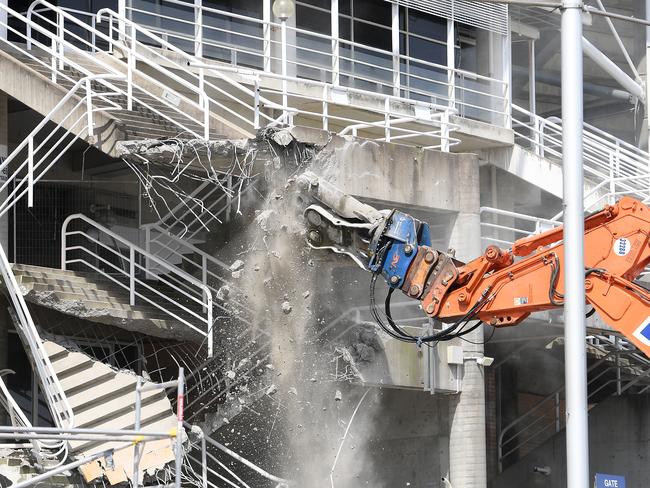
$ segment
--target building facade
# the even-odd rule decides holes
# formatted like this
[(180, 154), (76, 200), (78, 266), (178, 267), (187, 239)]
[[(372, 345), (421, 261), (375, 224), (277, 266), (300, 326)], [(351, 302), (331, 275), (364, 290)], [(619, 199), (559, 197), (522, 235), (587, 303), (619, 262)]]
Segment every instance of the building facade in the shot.
[[(368, 308), (368, 275), (346, 259), (328, 259), (305, 248), (289, 193), (293, 178), (308, 168), (376, 208), (399, 208), (431, 224), (434, 244), (466, 262), (480, 255), (489, 243), (508, 248), (513, 241), (562, 224), (562, 134), (560, 88), (559, 13), (551, 9), (509, 6), (465, 0), (225, 0), (9, 1), (0, 6), (0, 150), (1, 162), (0, 259), (5, 303), (0, 321), (0, 401), (4, 423), (0, 486), (45, 481), (53, 485), (232, 486), (398, 486), (471, 488), (562, 485), (565, 480), (563, 322), (561, 310), (535, 314), (515, 329), (478, 328), (464, 340), (431, 348), (402, 347), (375, 330)], [(590, 212), (629, 194), (646, 202), (650, 193), (646, 91), (646, 32), (642, 28), (585, 14), (585, 209)], [(618, 473), (640, 487), (646, 478), (648, 372), (650, 360), (596, 317), (589, 318), (588, 357), (592, 472)], [(416, 303), (403, 299), (396, 306), (401, 321), (419, 331), (430, 326)], [(646, 17), (641, 2), (618, 0), (603, 6), (619, 14)]]

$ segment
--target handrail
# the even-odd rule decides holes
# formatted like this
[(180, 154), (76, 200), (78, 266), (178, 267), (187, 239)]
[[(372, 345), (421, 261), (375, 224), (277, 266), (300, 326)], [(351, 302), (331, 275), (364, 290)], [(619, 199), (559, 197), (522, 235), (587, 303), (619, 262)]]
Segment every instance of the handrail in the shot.
[[(91, 137), (93, 133), (93, 111), (107, 111), (107, 108), (93, 109), (92, 96), (99, 97), (105, 101), (109, 101), (107, 94), (97, 95), (92, 93), (90, 84), (93, 80), (112, 79), (122, 79), (123, 77), (116, 75), (92, 75), (80, 79), (61, 99), (53, 108), (18, 146), (11, 153), (5, 160), (0, 163), (0, 172), (7, 170), (16, 157), (27, 148), (28, 152), (27, 159), (11, 170), (11, 175), (0, 187), (0, 192), (7, 190), (9, 194), (0, 205), (0, 216), (4, 215), (26, 192), (28, 196), (28, 206), (33, 206), (33, 186), (58, 160), (65, 153), (65, 149), (52, 159), (48, 159), (50, 155), (63, 139), (57, 140), (41, 158), (35, 162), (33, 157), (43, 149), (47, 148), (47, 144), (56, 132), (47, 127), (47, 134), (44, 138), (41, 133), (52, 120), (71, 99), (76, 96), (76, 92), (81, 89), (85, 90), (85, 97), (78, 102), (74, 109), (66, 114), (58, 125), (60, 127), (74, 112), (79, 107), (85, 105), (86, 113), (71, 125), (73, 129), (81, 119), (87, 122), (87, 126), (81, 129), (80, 134), (85, 130)], [(28, 174), (9, 191), (9, 186), (26, 167)], [(46, 162), (48, 166), (36, 177), (35, 172)], [(114, 105), (113, 109), (119, 110), (121, 108), (115, 102), (109, 102)], [(76, 135), (66, 149), (81, 136)]]
[(201, 427), (184, 422), (184, 427), (198, 433), (201, 441), (201, 461), (190, 455), (191, 460), (202, 466), (202, 477), (203, 487), (206, 488), (208, 484), (215, 487), (218, 486), (209, 481), (207, 476), (208, 472), (220, 476), (208, 466), (208, 458), (232, 473), (229, 469), (207, 450), (207, 443), (223, 452), (234, 460), (242, 464), (263, 477), (277, 484), (275, 488), (287, 488), (291, 483), (287, 480), (276, 476), (268, 472), (222, 444), (216, 441), (206, 434)]
[[(173, 45), (151, 31), (133, 22), (129, 19), (108, 8), (103, 8), (96, 13), (97, 23), (101, 23), (104, 15), (112, 26), (113, 18), (119, 23), (129, 27), (133, 31), (141, 33), (154, 42), (182, 57), (188, 64), (198, 62), (198, 58), (193, 56)], [(205, 89), (200, 87), (208, 86), (216, 91), (223, 92), (220, 88), (194, 73), (185, 66), (184, 67), (176, 63), (176, 67), (181, 70), (186, 74), (197, 81), (197, 85), (205, 94)], [(250, 96), (255, 97), (256, 92), (222, 74), (219, 74), (219, 78), (226, 82), (234, 88), (242, 91)], [(233, 115), (237, 115), (229, 108), (213, 99), (210, 99), (212, 103), (227, 111)], [(279, 105), (267, 99), (260, 98), (259, 101), (270, 107), (278, 107)], [(143, 43), (137, 43), (143, 48), (147, 49)], [(133, 35), (131, 35), (132, 42), (136, 42)], [(266, 114), (258, 114), (262, 117)], [(149, 47), (148, 51), (153, 52)], [(171, 61), (167, 58), (167, 62)]]
[[(565, 389), (562, 385), (538, 402), (528, 410), (501, 429), (497, 441), (499, 471), (503, 469), (503, 460), (510, 455), (548, 430), (550, 426), (555, 426), (554, 432), (558, 432), (562, 429), (560, 406), (560, 396)], [(618, 342), (613, 342), (604, 336), (597, 335), (598, 338), (614, 348), (610, 350), (591, 344), (591, 346), (602, 350), (604, 355), (595, 362), (588, 368), (587, 373), (594, 371), (600, 366), (613, 360), (617, 363), (589, 378), (588, 387), (610, 371), (620, 368), (619, 356), (624, 353), (628, 356), (633, 357), (647, 366), (650, 361), (645, 358), (636, 358), (634, 351), (624, 351)], [(544, 416), (534, 417), (535, 413), (550, 403), (554, 405), (554, 415), (552, 419), (548, 419)], [(590, 391), (588, 395), (590, 399), (609, 385), (614, 383), (618, 385), (621, 380), (618, 373), (616, 379), (607, 381), (594, 390)], [(649, 368), (636, 379), (630, 380), (624, 389), (619, 386), (613, 394), (618, 395), (650, 373)], [(545, 419), (546, 423), (522, 440), (517, 437), (532, 428)], [(515, 427), (532, 417), (533, 419), (520, 429), (507, 437), (505, 436)], [(503, 447), (516, 440), (520, 442), (513, 447), (509, 447), (505, 453)]]
[[(287, 29), (299, 36), (307, 36), (324, 45), (323, 50), (306, 46), (305, 43), (288, 45), (298, 51), (332, 58), (329, 65), (318, 65), (302, 59), (288, 61), (305, 67), (330, 73), (336, 78), (340, 75), (392, 87), (396, 92), (398, 88), (408, 93), (417, 93), (446, 99), (449, 93), (426, 94), (411, 86), (410, 78), (418, 79), (428, 83), (438, 83), (435, 79), (421, 77), (411, 72), (410, 64), (417, 64), (446, 74), (447, 82), (440, 83), (446, 87), (450, 77), (497, 85), (497, 90), (478, 90), (459, 84), (454, 84), (456, 90), (501, 101), (505, 107), (497, 113), (504, 115), (509, 114), (507, 91), (509, 82), (458, 68), (450, 68), (444, 65), (388, 51), (356, 42), (287, 25)], [(194, 20), (176, 17), (127, 6), (127, 11), (183, 25), (197, 25), (194, 36), (184, 33), (179, 29), (168, 28), (165, 32), (167, 38), (172, 37), (184, 42), (192, 42), (197, 52), (203, 52), (204, 46), (208, 46), (229, 49), (234, 53), (241, 52), (252, 56), (263, 57), (265, 68), (271, 60), (278, 61), (277, 57), (272, 54), (271, 46), (280, 42), (267, 35), (261, 36), (206, 24), (203, 20), (206, 13), (258, 26), (263, 33), (281, 27), (278, 23), (234, 13), (202, 5), (198, 6), (175, 0), (165, 0), (165, 4), (178, 5), (194, 13)], [(383, 66), (369, 63), (360, 59), (344, 56), (347, 51), (367, 52), (382, 56), (396, 64), (406, 66), (406, 72), (402, 72), (407, 78), (406, 84), (393, 86), (392, 76), (393, 66)], [(254, 47), (250, 49), (236, 43), (211, 39), (204, 35), (204, 31), (211, 31), (236, 37), (241, 37), (261, 42), (263, 47), (257, 51)], [(363, 65), (375, 70), (379, 69), (386, 73), (386, 80), (378, 79), (366, 79), (355, 72), (343, 71), (341, 60), (357, 65)], [(485, 105), (467, 106), (471, 109), (493, 111), (491, 107)], [(462, 96), (452, 102), (462, 104), (466, 103)], [(332, 46), (340, 46), (336, 51)]]
[[(93, 42), (100, 40), (112, 47), (116, 45), (127, 54), (127, 63), (115, 56), (112, 61), (124, 67), (127, 80), (127, 89), (124, 93), (127, 97), (127, 109), (131, 109), (134, 100), (150, 110), (183, 130), (200, 138), (209, 139), (209, 100), (202, 89), (174, 73), (148, 61), (138, 50), (138, 43), (133, 35), (129, 44), (114, 39), (70, 14), (65, 10), (53, 5), (45, 0), (35, 0), (29, 7), (27, 17), (22, 19), (28, 28), (26, 37), (28, 50), (36, 41), (31, 34), (33, 28), (53, 40), (52, 55), (61, 54), (58, 46), (64, 46), (79, 54), (84, 54), (90, 63), (98, 65), (110, 73), (115, 73), (115, 69), (96, 57), (90, 57), (88, 53), (65, 38), (75, 39), (94, 51), (99, 49), (80, 37), (78, 33), (64, 29), (66, 21), (92, 34)], [(137, 68), (136, 60), (149, 66), (199, 97), (199, 103), (168, 87), (166, 89), (182, 100), (197, 108), (203, 115), (203, 121), (194, 118), (182, 110), (163, 96), (157, 96), (137, 83), (134, 79), (135, 73), (150, 83), (156, 83), (155, 79)], [(168, 115), (140, 99), (134, 93), (134, 88), (151, 97), (173, 112), (203, 127), (203, 135), (201, 136), (190, 129), (182, 122)], [(55, 31), (54, 33), (42, 27), (32, 19), (33, 14), (49, 11), (56, 13), (56, 21), (52, 21), (43, 15), (39, 15), (40, 19), (50, 24)], [(58, 60), (61, 68), (66, 64), (73, 64), (68, 56)], [(20, 18), (20, 14), (3, 6), (13, 16)], [(83, 72), (85, 67), (74, 66)], [(36, 9), (40, 4), (47, 9)], [(110, 86), (111, 89), (117, 90), (116, 86)]]
[[(37, 330), (27, 305), (2, 245), (0, 245), (0, 272), (4, 284), (17, 316), (16, 325), (19, 335), (28, 349), (34, 366), (41, 384), (42, 391), (46, 399), (55, 423), (60, 428), (72, 428), (74, 424), (74, 413), (52, 365), (42, 340)], [(62, 455), (59, 464), (64, 462), (67, 456), (68, 446), (66, 442), (62, 442), (60, 448), (54, 455)]]
[[(62, 224), (61, 239), (61, 267), (65, 270), (68, 264), (78, 263), (98, 273), (129, 292), (129, 305), (134, 305), (137, 297), (141, 300), (148, 303), (206, 338), (209, 358), (213, 356), (213, 299), (211, 289), (189, 274), (141, 248), (114, 232), (82, 214), (74, 214), (67, 217)], [(141, 272), (147, 276), (153, 276), (151, 263), (165, 270), (174, 277), (173, 281), (159, 277), (158, 281), (171, 288), (182, 297), (201, 307), (202, 312), (198, 313), (172, 297), (158, 291), (136, 275)], [(101, 242), (101, 237), (95, 238), (82, 231), (69, 231), (68, 226), (73, 220), (82, 221), (128, 249), (128, 257), (121, 252)], [(96, 252), (82, 245), (68, 246), (68, 236), (78, 235), (109, 253), (127, 262), (129, 269), (126, 271), (116, 266)], [(80, 251), (111, 269), (114, 274), (108, 273), (98, 266), (83, 258), (68, 259), (67, 254), (71, 251)], [(145, 295), (138, 288), (145, 289), (153, 293), (157, 301)], [(115, 273), (128, 279), (128, 286), (115, 278)], [(206, 329), (203, 330), (187, 319), (188, 316), (200, 323)], [(137, 258), (141, 258), (145, 264), (141, 264)]]

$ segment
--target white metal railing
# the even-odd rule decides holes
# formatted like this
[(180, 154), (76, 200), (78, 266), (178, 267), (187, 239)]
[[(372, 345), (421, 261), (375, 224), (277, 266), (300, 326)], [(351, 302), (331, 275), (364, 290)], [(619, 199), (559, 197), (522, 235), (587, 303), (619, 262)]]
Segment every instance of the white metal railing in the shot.
[[(75, 83), (70, 90), (11, 153), (0, 165), (0, 172), (7, 171), (8, 177), (0, 186), (0, 192), (7, 191), (7, 196), (0, 204), (0, 216), (9, 211), (16, 202), (27, 193), (29, 207), (33, 207), (33, 187), (81, 136), (94, 136), (94, 114), (99, 111), (106, 112), (113, 110), (120, 110), (120, 106), (112, 100), (116, 93), (94, 93), (91, 88), (91, 82), (95, 80), (120, 79), (117, 75), (96, 75), (85, 77)], [(54, 130), (49, 125), (57, 117), (59, 122)], [(97, 107), (97, 101), (104, 102), (102, 107)], [(67, 107), (69, 102), (75, 105), (71, 108)], [(82, 96), (78, 97), (78, 92), (82, 92)], [(62, 128), (66, 133), (61, 133)]]
[[(481, 120), (500, 125), (507, 125), (509, 116), (508, 85), (505, 81), (457, 69), (336, 37), (286, 25), (287, 33), (286, 51), (292, 54), (286, 58), (289, 72), (298, 77), (350, 88), (359, 88), (370, 92), (390, 94), (458, 109), (462, 116)], [(253, 68), (270, 73), (272, 65), (281, 63), (281, 40), (271, 34), (281, 30), (281, 24), (178, 0), (164, 0), (156, 11), (128, 4), (125, 9), (129, 17), (155, 31), (163, 23), (165, 27), (160, 32), (168, 41), (200, 57), (213, 59), (237, 66)]]
[[(200, 459), (188, 453), (188, 459), (196, 465), (201, 467), (201, 484), (202, 488), (217, 488), (221, 486), (241, 487), (244, 488), (248, 487), (232, 469), (235, 462), (239, 463), (254, 472), (258, 475), (274, 483), (277, 488), (287, 488), (292, 484), (288, 481), (272, 474), (208, 436), (204, 432), (199, 426), (193, 425), (185, 422), (185, 427), (197, 433), (201, 442), (200, 451)], [(228, 457), (228, 466), (209, 450), (208, 446), (212, 447), (220, 451)], [(227, 484), (223, 486), (222, 482)]]
[[(447, 151), (461, 140), (450, 136), (459, 126), (450, 122), (450, 117), (459, 113), (456, 108), (442, 104), (419, 101), (380, 92), (374, 92), (351, 87), (338, 87), (329, 83), (292, 76), (285, 76), (269, 72), (216, 64), (207, 64), (202, 62), (189, 65), (200, 70), (199, 75), (203, 77), (219, 75), (223, 73), (233, 73), (239, 76), (253, 81), (255, 88), (261, 95), (273, 99), (281, 99), (284, 94), (284, 85), (290, 83), (299, 88), (290, 90), (288, 95), (300, 108), (284, 107), (282, 117), (272, 122), (270, 126), (283, 122), (293, 125), (296, 120), (299, 125), (314, 127), (328, 131), (337, 132), (342, 135), (349, 133), (380, 141), (404, 141), (423, 146), (428, 149), (437, 149)], [(338, 115), (334, 109), (337, 106), (347, 107), (345, 112)], [(277, 87), (277, 81), (281, 81), (282, 85)], [(401, 127), (407, 123), (410, 127)]]
[[(21, 289), (18, 283), (2, 246), (0, 244), (0, 273), (16, 315), (15, 327), (30, 357), (35, 371), (38, 376), (41, 388), (55, 424), (58, 428), (72, 428), (74, 424), (74, 414), (50, 360), (23, 296)], [(39, 451), (44, 458), (58, 459), (58, 463), (63, 463), (67, 457), (68, 445), (64, 440), (45, 445), (48, 449)]]
[[(650, 389), (650, 360), (623, 338), (616, 336), (611, 337), (598, 334), (587, 337), (588, 345), (599, 352), (599, 359), (588, 367), (588, 398), (592, 403), (598, 400), (598, 395), (620, 395), (638, 385), (645, 379), (646, 383), (640, 385), (638, 393), (644, 393)], [(497, 447), (499, 472), (503, 471), (505, 462), (524, 450), (529, 450), (539, 445), (556, 433), (560, 432), (565, 426), (565, 415), (563, 404), (565, 387), (561, 386), (545, 397), (502, 428), (499, 433)], [(623, 369), (635, 371), (631, 378), (625, 378), (622, 374)]]
[[(131, 111), (136, 103), (183, 132), (200, 139), (209, 139), (210, 125), (210, 103), (204, 92), (199, 87), (150, 59), (143, 52), (142, 46), (133, 35), (125, 42), (114, 39), (89, 23), (81, 20), (75, 14), (55, 6), (44, 0), (37, 0), (29, 7), (26, 17), (5, 6), (0, 6), (0, 10), (5, 10), (11, 22), (7, 22), (7, 29), (26, 41), (27, 51), (36, 51), (37, 55), (50, 56), (50, 63), (45, 62), (37, 56), (31, 55), (32, 59), (49, 68), (52, 81), (56, 82), (60, 76), (70, 78), (65, 72), (65, 67), (71, 67), (87, 76), (98, 72), (126, 77), (124, 86), (104, 82), (106, 89), (119, 92), (126, 98), (126, 109)], [(100, 44), (119, 51), (123, 55), (105, 59), (91, 54), (103, 51)], [(160, 95), (155, 89), (162, 84), (165, 88)], [(24, 25), (16, 27), (15, 22)]]
[(489, 207), (480, 207), (480, 214), (481, 237), (487, 244), (492, 243), (502, 246), (510, 246), (516, 240), (540, 233), (562, 224), (559, 220), (547, 219), (505, 210)]
[[(584, 140), (584, 169), (585, 179), (595, 185), (585, 196), (585, 208), (588, 210), (600, 207), (607, 203), (613, 203), (619, 196), (630, 195), (645, 201), (650, 201), (650, 154), (591, 125), (586, 124), (583, 132)], [(561, 161), (562, 155), (562, 129), (561, 120), (557, 118), (542, 118), (513, 104), (512, 126), (515, 133), (515, 141), (541, 157)], [(554, 220), (562, 216), (558, 215)]]
[[(0, 370), (0, 405), (7, 413), (12, 427), (30, 427), (31, 424), (24, 413), (11, 394), (2, 378), (6, 374), (14, 373), (14, 371), (6, 369), (7, 370)], [(46, 446), (54, 448), (55, 452), (60, 450), (64, 445), (60, 442), (45, 441), (42, 443), (34, 439), (30, 443), (20, 444), (12, 444), (0, 443), (0, 448), (29, 448), (33, 453), (37, 463), (42, 466), (43, 464), (43, 457), (42, 452)]]
[[(99, 274), (129, 292), (129, 305), (135, 305), (137, 301), (151, 306), (206, 338), (209, 358), (213, 353), (213, 301), (211, 289), (189, 274), (141, 248), (82, 214), (73, 214), (65, 219), (61, 233), (61, 267), (66, 270), (69, 265), (75, 264), (82, 268)], [(158, 274), (157, 282), (172, 292), (161, 290), (150, 282), (154, 277), (154, 268), (158, 270), (163, 269), (167, 272), (165, 276)], [(73, 230), (69, 228), (73, 223), (88, 230)], [(109, 238), (113, 245), (107, 244), (101, 240)], [(72, 236), (76, 236), (75, 243), (69, 242)]]

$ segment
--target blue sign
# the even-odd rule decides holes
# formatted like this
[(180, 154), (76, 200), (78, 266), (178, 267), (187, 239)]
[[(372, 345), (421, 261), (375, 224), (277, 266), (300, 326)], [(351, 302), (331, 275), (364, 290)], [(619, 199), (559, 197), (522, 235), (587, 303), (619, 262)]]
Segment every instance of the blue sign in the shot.
[(607, 474), (603, 474), (597, 473), (596, 475), (594, 488), (626, 488), (625, 480), (625, 476), (620, 476)]

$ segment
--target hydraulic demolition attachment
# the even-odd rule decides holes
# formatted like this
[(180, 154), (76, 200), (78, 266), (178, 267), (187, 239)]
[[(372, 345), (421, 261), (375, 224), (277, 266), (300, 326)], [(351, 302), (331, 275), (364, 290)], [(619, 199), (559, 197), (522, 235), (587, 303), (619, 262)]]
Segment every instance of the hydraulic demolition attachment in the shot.
[[(397, 210), (380, 211), (355, 199), (308, 171), (295, 179), (297, 205), (304, 210), (307, 240), (310, 246), (348, 255), (358, 264), (372, 273), (370, 284), (370, 306), (375, 320), (390, 335), (398, 340), (419, 343), (442, 341), (467, 334), (484, 323), (497, 327), (517, 325), (532, 313), (561, 307), (563, 303), (563, 263), (564, 257), (563, 230), (561, 226), (514, 242), (510, 250), (488, 245), (483, 255), (467, 263), (456, 260), (451, 253), (432, 249), (429, 225)], [(626, 197), (585, 218), (585, 288), (587, 301), (606, 323), (623, 334), (650, 358), (650, 292), (635, 282), (650, 262), (650, 209), (638, 200)], [(427, 336), (417, 337), (407, 333), (392, 319), (390, 303), (394, 290), (400, 290), (409, 297), (419, 300), (425, 314), (446, 324), (442, 330)], [(383, 318), (375, 303), (375, 284), (380, 274), (389, 286)]]

